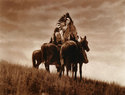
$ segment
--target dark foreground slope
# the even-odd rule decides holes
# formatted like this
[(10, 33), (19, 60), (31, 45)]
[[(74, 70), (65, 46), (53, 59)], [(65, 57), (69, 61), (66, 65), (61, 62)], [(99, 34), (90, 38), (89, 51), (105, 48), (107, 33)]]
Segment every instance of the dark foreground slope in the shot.
[(37, 70), (30, 68), (13, 64), (3, 61), (1, 61), (0, 64), (0, 95), (125, 95), (125, 88), (119, 86), (113, 83), (111, 84), (106, 83), (98, 81), (88, 79), (84, 79), (80, 82), (72, 80), (71, 78), (65, 77), (65, 76), (60, 79), (59, 79), (57, 74), (50, 74), (43, 70)]

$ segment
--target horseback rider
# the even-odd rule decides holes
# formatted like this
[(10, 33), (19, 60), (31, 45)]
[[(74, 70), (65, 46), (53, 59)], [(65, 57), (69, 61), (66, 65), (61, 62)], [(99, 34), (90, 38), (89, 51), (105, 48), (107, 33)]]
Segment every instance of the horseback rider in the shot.
[[(69, 40), (74, 40), (72, 41), (76, 42), (77, 45), (80, 51), (80, 55), (83, 57), (79, 60), (83, 60), (84, 58), (84, 63), (88, 63), (88, 60), (87, 55), (85, 51), (86, 50), (84, 50), (80, 47), (82, 46), (78, 44), (81, 44), (79, 42), (81, 41), (78, 41), (79, 37), (77, 33), (77, 31), (72, 19), (69, 14), (70, 13), (67, 13), (61, 17), (58, 21), (56, 25), (57, 25), (55, 29), (52, 37), (51, 38), (50, 44), (51, 43), (53, 43), (59, 47), (59, 49), (63, 47), (61, 47), (64, 42), (65, 45), (65, 42)], [(64, 72), (64, 67), (63, 70)]]
[(54, 31), (53, 37), (51, 39), (52, 41), (50, 42), (54, 42), (53, 43), (60, 46), (61, 44), (71, 39), (69, 38), (72, 36), (74, 36), (76, 41), (77, 39), (78, 41), (78, 37), (77, 33), (76, 28), (73, 24), (73, 22), (69, 14), (70, 13), (67, 13), (61, 17), (58, 21), (57, 25)]

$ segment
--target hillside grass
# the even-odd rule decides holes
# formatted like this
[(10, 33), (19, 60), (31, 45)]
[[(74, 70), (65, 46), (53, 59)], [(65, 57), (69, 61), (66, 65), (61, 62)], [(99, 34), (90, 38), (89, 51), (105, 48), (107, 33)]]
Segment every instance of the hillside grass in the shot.
[(26, 67), (14, 64), (11, 64), (5, 61), (1, 61), (0, 64), (0, 95), (125, 95), (125, 87), (119, 87), (121, 86), (114, 84), (116, 83), (108, 83), (94, 80), (83, 78), (83, 79), (80, 83), (79, 80), (75, 81), (71, 78), (64, 76), (60, 79), (58, 76), (58, 74), (49, 73), (44, 70), (38, 70), (28, 67)]

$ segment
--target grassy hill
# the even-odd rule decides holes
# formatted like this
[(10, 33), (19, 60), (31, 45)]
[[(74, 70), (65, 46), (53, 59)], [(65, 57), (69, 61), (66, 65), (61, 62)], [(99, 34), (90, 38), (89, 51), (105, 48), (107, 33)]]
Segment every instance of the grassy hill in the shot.
[(5, 61), (1, 61), (0, 64), (0, 95), (125, 95), (125, 87), (120, 87), (120, 86), (113, 83), (111, 83), (111, 84), (99, 81), (87, 79), (85, 77), (80, 83), (79, 81), (75, 81), (72, 79), (68, 77), (64, 76), (60, 79), (58, 76), (58, 74), (49, 73), (43, 70), (38, 70), (31, 68), (9, 63)]

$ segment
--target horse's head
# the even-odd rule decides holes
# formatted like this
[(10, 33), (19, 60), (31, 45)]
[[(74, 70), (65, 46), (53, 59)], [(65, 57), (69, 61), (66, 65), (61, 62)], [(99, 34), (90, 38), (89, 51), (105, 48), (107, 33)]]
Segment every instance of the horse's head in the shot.
[(88, 44), (87, 38), (86, 35), (83, 39), (82, 37), (80, 42), (81, 44), (85, 51), (86, 50), (88, 52), (90, 50)]

